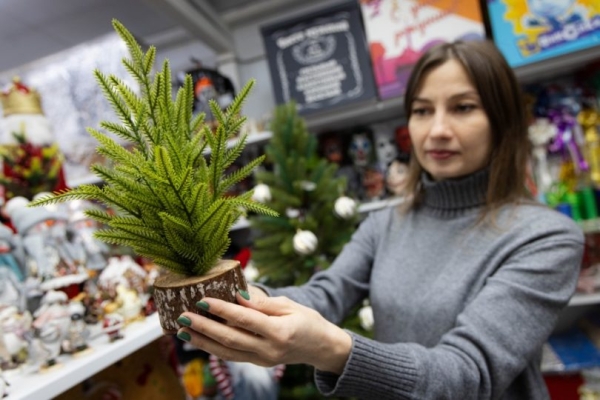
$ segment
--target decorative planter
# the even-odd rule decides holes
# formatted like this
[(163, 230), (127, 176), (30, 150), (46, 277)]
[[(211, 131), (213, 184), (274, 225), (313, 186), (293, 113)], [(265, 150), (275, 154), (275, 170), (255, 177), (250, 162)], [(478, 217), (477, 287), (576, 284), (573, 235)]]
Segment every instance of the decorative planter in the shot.
[(221, 299), (225, 301), (236, 303), (236, 294), (239, 289), (247, 291), (248, 287), (239, 262), (232, 260), (220, 260), (207, 275), (199, 276), (185, 276), (166, 271), (155, 280), (153, 295), (161, 326), (166, 334), (176, 334), (180, 326), (177, 322), (177, 318), (185, 311), (189, 311), (204, 315), (210, 318), (216, 319), (197, 307), (196, 303), (205, 297), (212, 297)]

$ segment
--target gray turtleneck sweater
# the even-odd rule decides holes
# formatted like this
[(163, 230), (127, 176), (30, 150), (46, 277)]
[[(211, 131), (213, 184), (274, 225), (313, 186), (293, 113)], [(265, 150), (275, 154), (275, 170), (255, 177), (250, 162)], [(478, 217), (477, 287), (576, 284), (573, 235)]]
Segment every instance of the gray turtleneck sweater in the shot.
[(583, 233), (571, 219), (541, 205), (529, 204), (506, 206), (500, 210), (494, 225), (476, 224), (487, 182), (487, 173), (480, 172), (460, 180), (438, 182), (424, 181), (425, 197), (420, 207), (402, 215), (397, 209), (386, 209), (369, 215), (329, 269), (317, 274), (304, 286), (266, 290), (273, 296), (283, 295), (317, 310), (330, 321), (339, 323), (348, 312), (365, 298), (370, 298), (375, 320), (375, 340), (352, 334), (353, 346), (342, 376), (316, 371), (316, 383), (322, 394), (370, 399), (548, 399), (548, 394), (539, 368), (541, 347), (553, 329), (558, 314), (574, 292), (583, 250)]

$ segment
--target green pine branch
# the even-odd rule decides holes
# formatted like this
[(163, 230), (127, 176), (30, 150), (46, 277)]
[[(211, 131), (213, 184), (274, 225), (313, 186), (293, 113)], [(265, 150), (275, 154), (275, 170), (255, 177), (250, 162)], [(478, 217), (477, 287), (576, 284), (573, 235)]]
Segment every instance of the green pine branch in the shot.
[[(232, 174), (227, 174), (226, 170), (242, 153), (246, 141), (244, 136), (230, 149), (226, 146), (229, 139), (237, 134), (245, 120), (239, 113), (255, 81), (250, 81), (241, 91), (227, 110), (222, 111), (216, 102), (211, 102), (210, 107), (219, 125), (214, 131), (204, 121), (204, 114), (194, 116), (192, 112), (193, 98), (192, 78), (188, 76), (174, 99), (171, 92), (171, 69), (168, 61), (163, 62), (161, 70), (152, 75), (157, 50), (151, 46), (145, 53), (133, 36), (120, 22), (113, 20), (113, 27), (126, 44), (131, 57), (123, 60), (124, 67), (139, 85), (140, 93), (127, 86), (121, 78), (95, 71), (96, 80), (120, 121), (103, 121), (100, 126), (106, 133), (93, 129), (87, 130), (98, 142), (97, 151), (109, 161), (109, 166), (95, 165), (90, 169), (105, 182), (105, 186), (83, 185), (31, 202), (32, 207), (78, 199), (96, 200), (117, 211), (115, 215), (99, 210), (87, 210), (85, 215), (107, 226), (95, 233), (97, 238), (111, 244), (131, 247), (137, 254), (150, 258), (163, 267), (177, 273), (188, 275), (203, 275), (213, 267), (230, 245), (229, 231), (239, 217), (249, 211), (273, 217), (277, 215), (270, 207), (251, 201), (251, 191), (236, 197), (225, 196), (227, 189), (250, 175), (265, 157), (259, 157)], [(115, 135), (131, 145), (128, 150), (107, 134)], [(211, 149), (209, 159), (205, 158), (204, 153), (207, 148)]]

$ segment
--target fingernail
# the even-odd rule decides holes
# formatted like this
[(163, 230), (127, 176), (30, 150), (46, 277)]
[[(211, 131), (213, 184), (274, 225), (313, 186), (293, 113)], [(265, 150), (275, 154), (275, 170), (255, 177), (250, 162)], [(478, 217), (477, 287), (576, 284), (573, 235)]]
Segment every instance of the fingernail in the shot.
[(181, 340), (187, 342), (189, 342), (191, 339), (191, 335), (188, 333), (184, 331), (181, 331), (177, 333), (177, 337)]
[(177, 322), (181, 325), (188, 327), (192, 326), (191, 325), (191, 321), (188, 317), (181, 315), (177, 320)]
[(250, 296), (248, 292), (244, 290), (240, 289), (238, 289), (238, 291), (242, 297), (246, 300), (250, 300)]
[(196, 304), (197, 307), (203, 309), (201, 310), (208, 311), (209, 309), (209, 304), (207, 302), (203, 301), (198, 301)]

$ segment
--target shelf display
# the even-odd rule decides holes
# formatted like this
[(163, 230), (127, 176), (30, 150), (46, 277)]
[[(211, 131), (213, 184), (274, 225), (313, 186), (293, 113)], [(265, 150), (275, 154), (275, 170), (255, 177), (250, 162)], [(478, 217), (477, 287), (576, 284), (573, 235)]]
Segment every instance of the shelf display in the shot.
[(544, 0), (535, 1), (517, 0), (489, 0), (487, 5), (494, 41), (502, 52), (512, 67), (518, 67), (596, 46), (600, 43), (600, 3), (581, 0), (564, 0), (560, 1)]
[(376, 85), (381, 100), (404, 95), (408, 78), (414, 64), (427, 49), (438, 43), (460, 39), (465, 40), (480, 40), (485, 38), (480, 2), (475, 0), (461, 1), (437, 0), (432, 1), (416, 0), (405, 1), (395, 0), (360, 0)]

